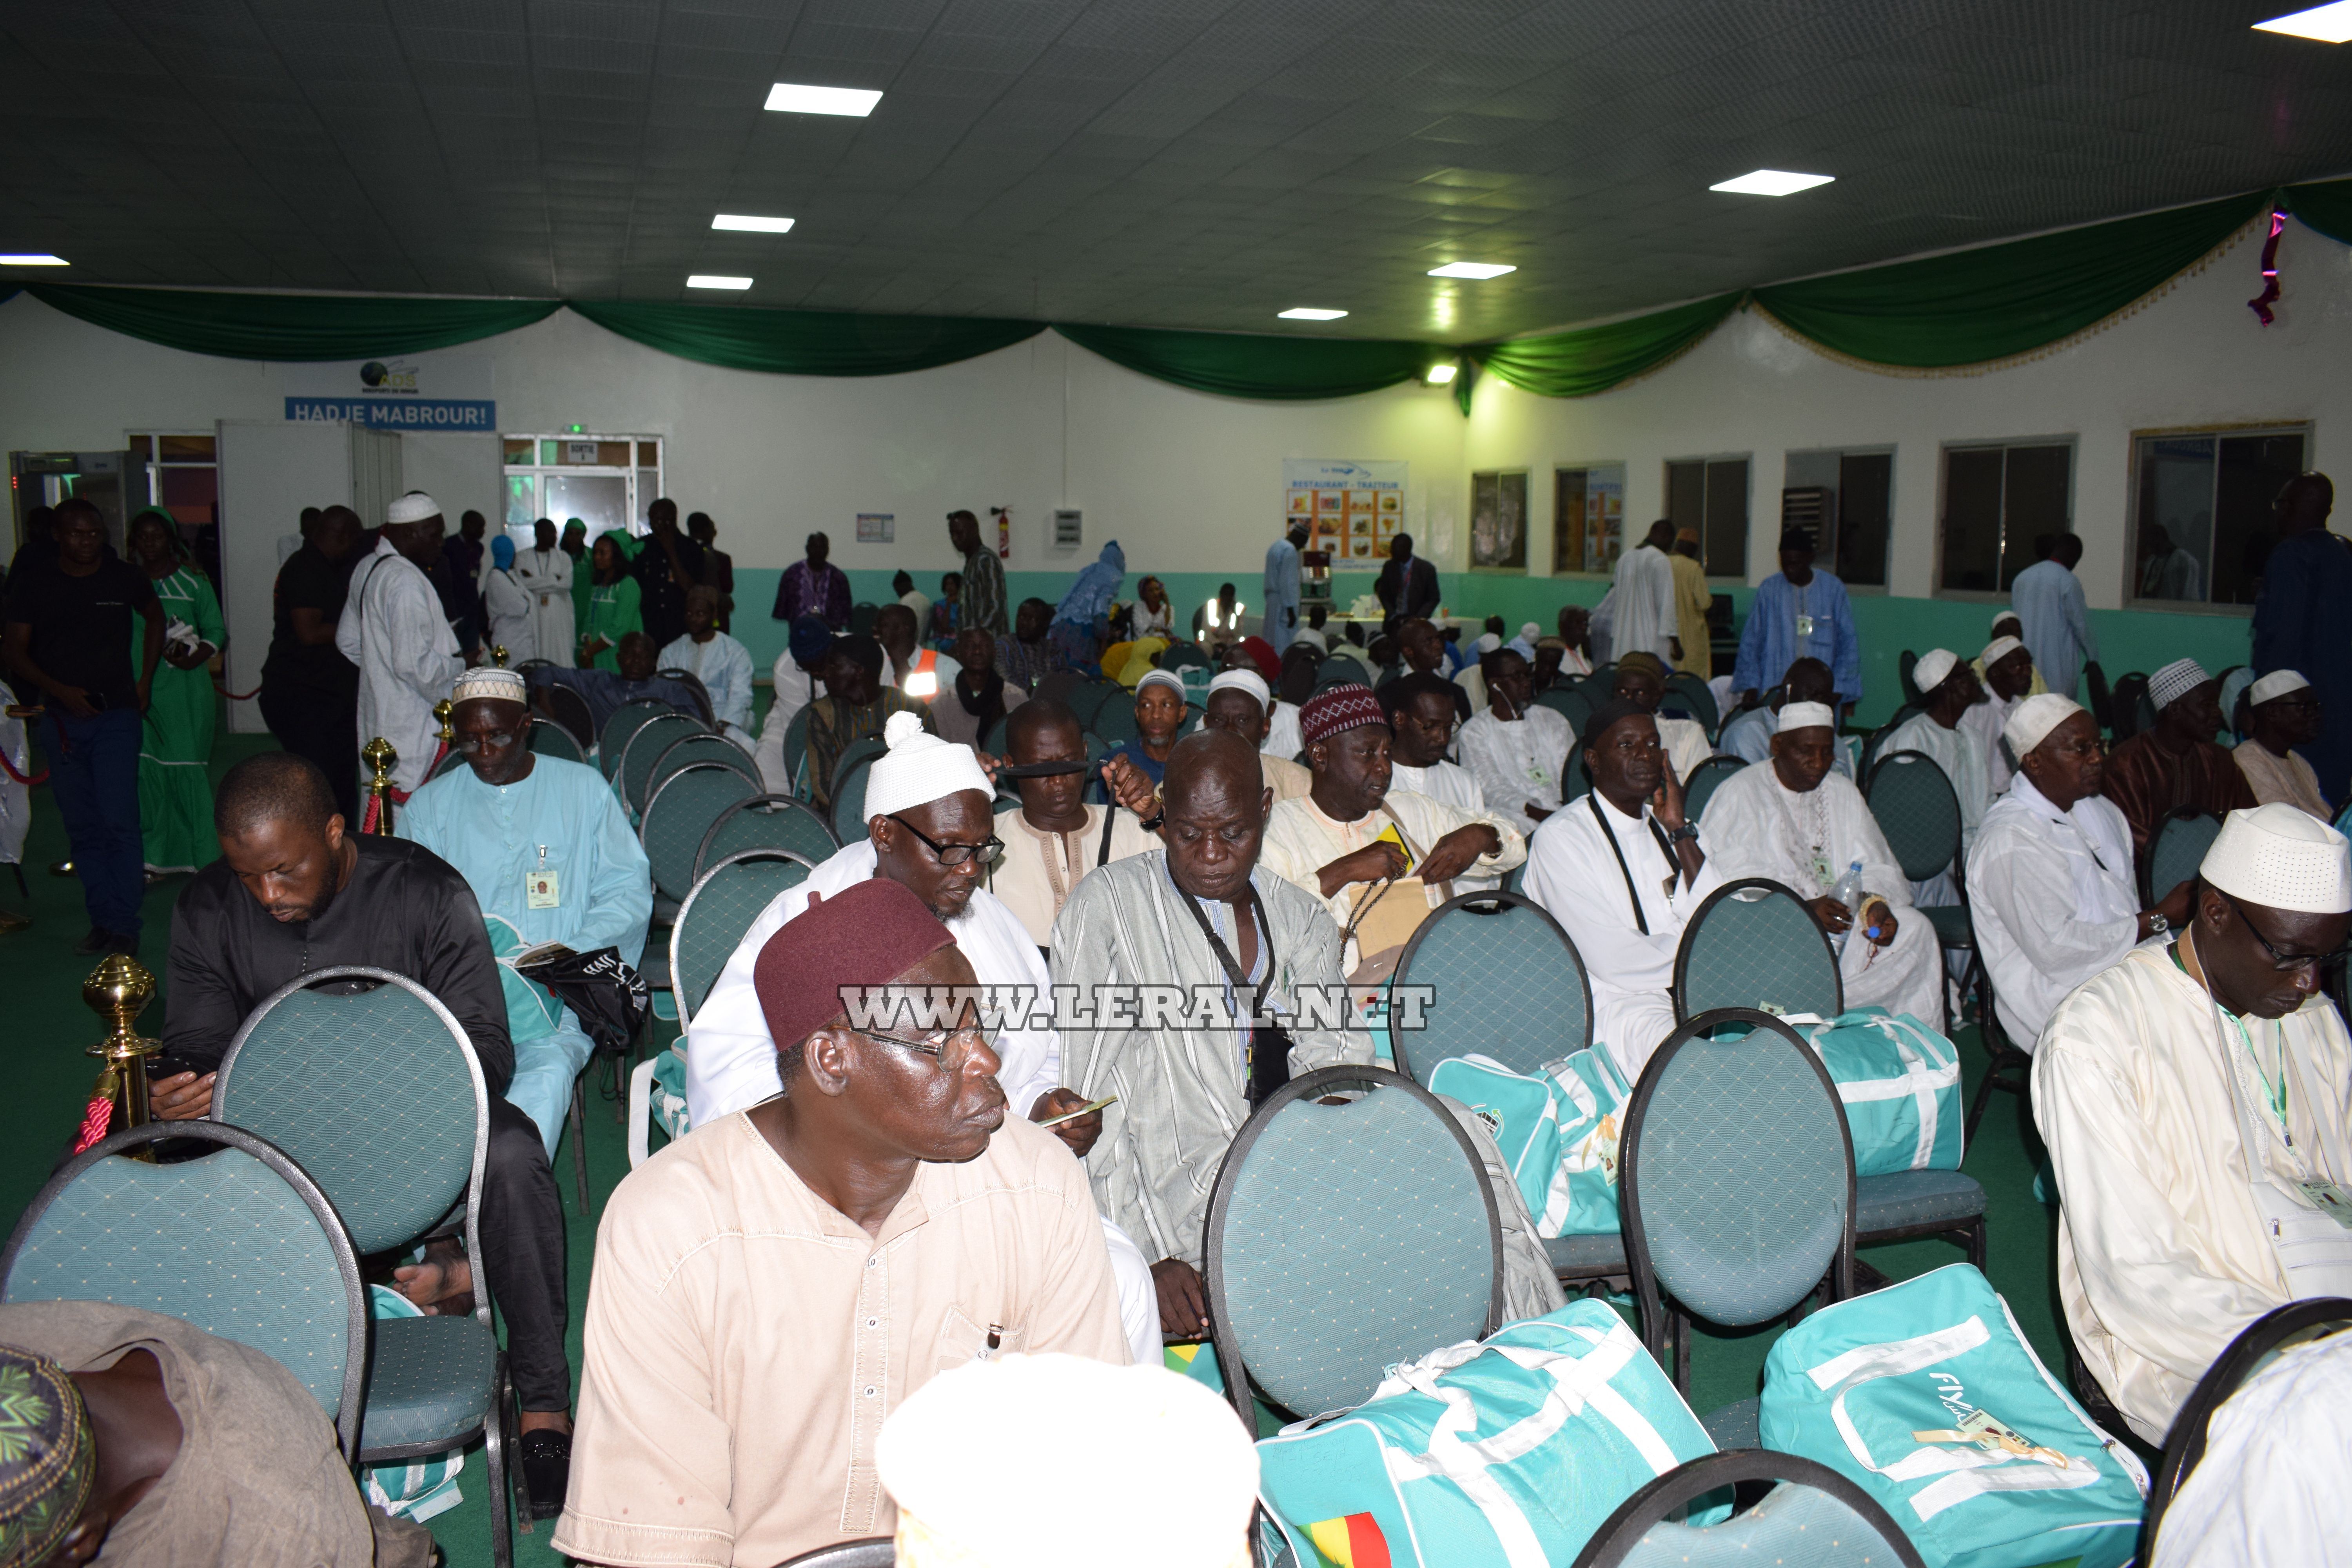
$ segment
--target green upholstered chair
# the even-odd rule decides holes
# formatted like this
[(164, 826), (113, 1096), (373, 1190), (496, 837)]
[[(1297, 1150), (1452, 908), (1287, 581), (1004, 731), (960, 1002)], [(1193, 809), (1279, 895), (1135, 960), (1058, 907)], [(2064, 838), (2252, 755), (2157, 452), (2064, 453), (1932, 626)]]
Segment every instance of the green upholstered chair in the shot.
[(1389, 1029), (1396, 1068), (1420, 1081), (1442, 1060), (1477, 1052), (1516, 1072), (1532, 1074), (1590, 1045), (1593, 1025), (1591, 984), (1573, 942), (1549, 912), (1523, 895), (1496, 891), (1465, 893), (1434, 910), (1412, 935), (1399, 959), (1394, 985), (1427, 985), (1434, 991), (1420, 1030)]
[(1767, 879), (1742, 879), (1710, 894), (1686, 923), (1675, 966), (1674, 1002), (1678, 1022), (1723, 1008), (1776, 1007), (1784, 1013), (1810, 1013), (1831, 1018), (1844, 1010), (1838, 962), (1813, 915), (1788, 887)]
[(533, 685), (534, 715), (564, 730), (575, 745), (583, 761), (599, 742), (599, 732), (585, 698), (574, 689), (551, 682)]
[(599, 735), (599, 753), (602, 768), (609, 780), (617, 773), (625, 749), (636, 730), (656, 716), (675, 712), (668, 705), (650, 698), (639, 698), (625, 703), (607, 718)]
[(671, 983), (683, 1026), (690, 1021), (751, 924), (776, 897), (805, 879), (814, 863), (792, 852), (756, 847), (722, 858), (698, 879), (681, 904), (670, 947)]
[(642, 814), (648, 795), (654, 767), (668, 746), (684, 735), (707, 732), (697, 719), (673, 710), (654, 715), (636, 727), (625, 743), (618, 766), (610, 775), (619, 784), (624, 802), (632, 814)]
[[(656, 891), (674, 903), (692, 889), (697, 855), (720, 815), (758, 793), (758, 784), (735, 769), (717, 762), (694, 762), (660, 779), (649, 795), (639, 824), (639, 838), (648, 861)], [(740, 754), (731, 742), (712, 736), (719, 745)]]
[(837, 842), (845, 845), (865, 839), (868, 836), (864, 805), (867, 773), (872, 763), (887, 750), (880, 740), (869, 738), (853, 742), (844, 750), (836, 763), (833, 781), (830, 821)]
[[(1802, 1563), (1808, 1568), (1924, 1568), (1919, 1554), (1885, 1509), (1842, 1474), (1797, 1456), (1754, 1448), (1705, 1455), (1658, 1477), (1624, 1501), (1590, 1539), (1572, 1568), (1743, 1568), (1760, 1563)], [(1683, 1521), (1689, 1506), (1708, 1493), (1756, 1484), (1771, 1488), (1756, 1504), (1711, 1527), (1696, 1528)]]
[(808, 804), (788, 795), (762, 795), (739, 801), (714, 820), (697, 853), (693, 879), (697, 881), (720, 860), (747, 849), (770, 848), (788, 851), (814, 865), (820, 864), (841, 847), (826, 817)]
[(529, 747), (536, 754), (551, 756), (575, 763), (586, 763), (586, 755), (576, 738), (564, 724), (549, 720), (543, 715), (535, 715), (529, 739)]
[(1734, 774), (1749, 765), (1744, 759), (1728, 753), (1717, 753), (1703, 760), (1685, 782), (1685, 797), (1684, 809), (1685, 820), (1696, 822), (1701, 819), (1707, 801), (1717, 787)]
[(746, 779), (753, 795), (765, 789), (755, 759), (733, 741), (714, 731), (686, 734), (672, 741), (655, 761), (646, 789), (648, 800), (668, 776), (686, 767), (698, 763), (715, 763), (733, 769)]

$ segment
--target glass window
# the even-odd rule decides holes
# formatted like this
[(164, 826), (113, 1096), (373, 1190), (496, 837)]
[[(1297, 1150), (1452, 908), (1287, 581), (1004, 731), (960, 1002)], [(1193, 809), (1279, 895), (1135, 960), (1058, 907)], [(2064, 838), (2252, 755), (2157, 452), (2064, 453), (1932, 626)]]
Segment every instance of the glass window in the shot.
[(1692, 528), (1699, 532), (1703, 563), (1709, 576), (1745, 577), (1748, 516), (1748, 458), (1744, 457), (1671, 461), (1666, 466), (1667, 520), (1678, 530)]
[(625, 477), (591, 474), (560, 473), (545, 477), (546, 514), (561, 526), (571, 518), (579, 517), (586, 525), (588, 540), (592, 542), (605, 531), (629, 528), (629, 488)]
[(503, 518), (504, 524), (511, 531), (519, 526), (530, 531), (540, 514), (536, 503), (538, 479), (530, 474), (508, 474), (506, 478), (506, 500)]
[(1555, 470), (1554, 573), (1612, 574), (1622, 548), (1624, 465), (1612, 463)]
[(2035, 544), (2042, 536), (2071, 531), (2072, 443), (2042, 443), (2030, 445), (1949, 447), (1945, 450), (1944, 512), (1939, 550), (1939, 588), (1956, 592), (2007, 593), (2017, 574), (2042, 557)]
[(1780, 517), (1782, 530), (1800, 526), (1814, 540), (1819, 565), (1850, 585), (1883, 587), (1886, 584), (1893, 452), (1833, 450), (1790, 452), (1786, 458)]
[(1524, 573), (1527, 565), (1526, 515), (1528, 475), (1522, 470), (1477, 472), (1472, 475), (1471, 536), (1471, 566), (1475, 569)]
[(2258, 593), (2263, 565), (2277, 539), (2271, 506), (2279, 489), (2305, 467), (2307, 428), (2273, 431), (2147, 436), (2135, 438), (2136, 497), (2130, 595), (2134, 600), (2250, 605)]
[(640, 534), (646, 532), (646, 512), (661, 490), (663, 437), (566, 433), (559, 435), (510, 434), (504, 437), (507, 490), (504, 522), (522, 548), (530, 539), (532, 522), (543, 515), (560, 525), (575, 515), (590, 525), (592, 534), (607, 528), (625, 528)]

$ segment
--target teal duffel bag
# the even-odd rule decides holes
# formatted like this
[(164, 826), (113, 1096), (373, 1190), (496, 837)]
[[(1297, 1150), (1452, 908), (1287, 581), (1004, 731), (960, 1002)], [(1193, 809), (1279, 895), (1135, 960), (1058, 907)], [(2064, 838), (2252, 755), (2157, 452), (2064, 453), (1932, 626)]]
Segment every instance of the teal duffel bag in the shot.
[[(1452, 1346), (1392, 1370), (1366, 1404), (1339, 1418), (1293, 1427), (1259, 1442), (1261, 1499), (1301, 1568), (1378, 1560), (1364, 1546), (1374, 1540), (1394, 1568), (1536, 1568), (1570, 1563), (1624, 1499), (1656, 1477), (1714, 1449), (1703, 1428), (1635, 1335), (1606, 1303), (1580, 1299), (1542, 1318), (1507, 1325), (1486, 1340)], [(1696, 1515), (1694, 1522), (1713, 1523), (1720, 1509)]]
[(1951, 1041), (1908, 1015), (1895, 1015), (1876, 1006), (1853, 1009), (1826, 1021), (1815, 1016), (1791, 1015), (1783, 1019), (1810, 1042), (1839, 1090), (1853, 1143), (1857, 1176), (1866, 1177), (1924, 1169), (1957, 1170), (1961, 1163), (1964, 1132), (1958, 1052)]
[(2128, 1447), (2099, 1428), (2033, 1354), (1997, 1292), (1973, 1266), (1954, 1264), (1913, 1279), (1824, 1308), (1784, 1333), (1768, 1353), (1759, 1421), (1763, 1447), (1816, 1460), (1848, 1477), (1885, 1508), (1931, 1568), (2019, 1568), (2079, 1558), (2083, 1568), (2115, 1568), (2132, 1558), (2148, 1480)]
[(1621, 1226), (1617, 1184), (1617, 1156), (1622, 1112), (1631, 1092), (1604, 1047), (1576, 1051), (1538, 1076), (1518, 1074), (1481, 1055), (1443, 1060), (1430, 1072), (1427, 1088), (1469, 1105), (1494, 1133), (1542, 1237), (1618, 1233)]

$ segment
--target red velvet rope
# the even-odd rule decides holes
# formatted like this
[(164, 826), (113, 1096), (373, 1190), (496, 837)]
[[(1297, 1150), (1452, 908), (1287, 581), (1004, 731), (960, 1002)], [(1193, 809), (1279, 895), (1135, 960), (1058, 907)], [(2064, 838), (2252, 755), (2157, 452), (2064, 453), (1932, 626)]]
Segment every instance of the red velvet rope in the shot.
[(30, 787), (44, 784), (48, 780), (49, 773), (46, 768), (31, 776), (18, 771), (4, 752), (0, 752), (0, 770), (4, 770), (8, 777), (18, 783)]
[(107, 1136), (111, 1116), (112, 1105), (110, 1095), (98, 1094), (89, 1102), (78, 1138), (70, 1152), (76, 1155), (82, 1153)]
[(2279, 244), (2286, 216), (2284, 211), (2274, 206), (2270, 215), (2269, 234), (2262, 254), (2262, 271), (2266, 282), (2263, 292), (2256, 298), (2246, 302), (2265, 327), (2274, 323), (2274, 314), (2270, 307), (2281, 298), (2282, 291), (2278, 278), (2276, 260)]
[[(364, 811), (361, 830), (364, 835), (376, 832), (383, 796), (370, 790), (369, 800)], [(387, 782), (385, 793), (395, 805), (405, 805), (412, 797), (413, 792), (404, 792)], [(428, 781), (448, 752), (448, 743), (444, 741), (439, 742), (427, 772)]]

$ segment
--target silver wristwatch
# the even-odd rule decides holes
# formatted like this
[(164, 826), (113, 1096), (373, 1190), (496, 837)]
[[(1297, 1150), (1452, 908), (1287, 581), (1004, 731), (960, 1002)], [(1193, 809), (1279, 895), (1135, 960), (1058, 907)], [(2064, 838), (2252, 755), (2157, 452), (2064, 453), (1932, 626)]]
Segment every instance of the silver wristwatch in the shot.
[(2149, 932), (2151, 936), (2167, 934), (2170, 928), (2168, 919), (2161, 910), (2150, 910), (2149, 915)]

